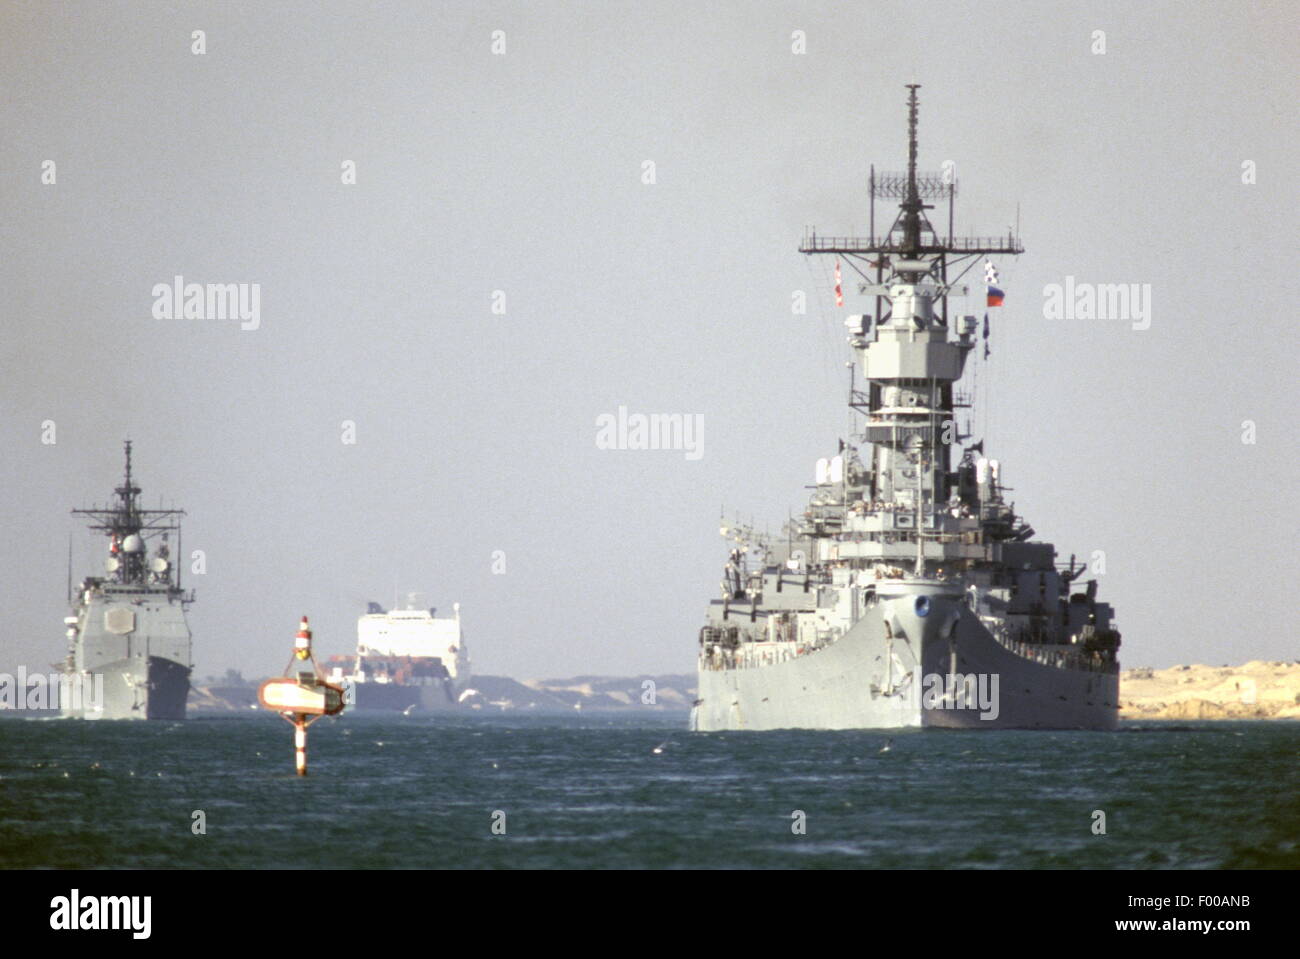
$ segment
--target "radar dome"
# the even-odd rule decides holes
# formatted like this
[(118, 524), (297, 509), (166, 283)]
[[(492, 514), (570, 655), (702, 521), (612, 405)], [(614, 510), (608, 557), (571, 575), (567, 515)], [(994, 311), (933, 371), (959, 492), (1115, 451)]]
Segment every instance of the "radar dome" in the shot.
[(126, 552), (131, 553), (137, 553), (143, 551), (143, 542), (141, 538), (138, 534), (131, 534), (125, 538), (122, 545), (122, 549)]

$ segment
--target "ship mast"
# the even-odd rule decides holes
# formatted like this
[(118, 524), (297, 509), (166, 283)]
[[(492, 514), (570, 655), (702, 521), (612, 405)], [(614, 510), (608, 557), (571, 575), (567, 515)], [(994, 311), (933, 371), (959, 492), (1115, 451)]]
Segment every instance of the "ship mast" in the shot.
[[(114, 581), (125, 584), (147, 584), (151, 574), (171, 586), (171, 566), (167, 542), (168, 532), (180, 530), (180, 518), (186, 513), (179, 509), (141, 509), (137, 502), (142, 489), (135, 485), (132, 474), (132, 442), (124, 441), (125, 467), (123, 484), (114, 489), (115, 501), (106, 507), (72, 509), (72, 514), (90, 517), (89, 529), (109, 534), (110, 572)], [(153, 568), (146, 562), (145, 541), (160, 533), (164, 541), (157, 549)]]
[[(942, 307), (941, 318), (947, 324), (947, 296), (961, 291), (947, 281), (947, 267), (965, 266), (955, 280), (961, 278), (979, 258), (996, 254), (1019, 255), (1025, 250), (1012, 230), (1005, 237), (953, 236), (951, 228), (958, 178), (946, 172), (918, 172), (918, 84), (908, 84), (908, 170), (904, 173), (872, 172), (869, 181), (870, 218), (874, 225), (876, 199), (899, 199), (899, 212), (890, 228), (881, 235), (859, 236), (819, 236), (814, 230), (805, 236), (798, 249), (807, 256), (833, 254), (844, 258), (864, 280), (859, 292), (876, 295), (875, 323), (889, 319), (889, 293), (883, 286), (891, 262), (897, 279), (915, 283), (929, 277), (935, 280)], [(947, 238), (940, 236), (923, 212), (934, 208), (925, 199), (947, 199), (950, 225)], [(875, 283), (869, 282), (870, 270), (874, 270)]]
[[(950, 169), (938, 174), (918, 171), (918, 84), (908, 84), (907, 165), (904, 173), (870, 172), (869, 184), (871, 236), (819, 236), (813, 229), (798, 247), (806, 255), (834, 255), (862, 277), (857, 292), (874, 298), (873, 315), (849, 318), (850, 341), (861, 364), (865, 385), (851, 380), (848, 404), (867, 421), (855, 438), (871, 445), (872, 453), (866, 501), (910, 514), (910, 531), (890, 519), (887, 528), (902, 528), (907, 539), (916, 541), (915, 574), (923, 575), (927, 521), (956, 493), (952, 459), (954, 445), (970, 437), (958, 434), (952, 416), (959, 403), (954, 391), (974, 342), (974, 316), (963, 317), (959, 325), (949, 323), (949, 296), (969, 293), (960, 281), (975, 264), (993, 255), (1019, 255), (1024, 248), (1011, 230), (1005, 237), (953, 236), (952, 226), (957, 182)], [(884, 234), (874, 234), (876, 199), (898, 200), (898, 213)], [(936, 200), (948, 200), (948, 235), (940, 235), (926, 215)]]
[(908, 161), (906, 196), (900, 208), (903, 225), (903, 244), (904, 252), (915, 255), (920, 252), (923, 210), (933, 208), (921, 202), (916, 179), (917, 145), (918, 84), (909, 84)]

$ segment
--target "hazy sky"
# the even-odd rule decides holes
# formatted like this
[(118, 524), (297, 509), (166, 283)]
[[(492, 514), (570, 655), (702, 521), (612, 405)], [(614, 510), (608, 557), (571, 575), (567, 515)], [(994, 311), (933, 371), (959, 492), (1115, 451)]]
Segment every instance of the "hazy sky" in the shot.
[[(1124, 666), (1295, 658), (1296, 494), (1296, 3), (917, 4), (679, 3), (7, 3), (0, 7), (0, 281), (4, 336), (0, 418), (5, 499), (0, 670), (62, 659), (66, 546), (73, 531), (76, 579), (99, 572), (104, 549), (67, 511), (107, 499), (120, 478), (122, 438), (134, 439), (139, 485), (188, 511), (183, 544), (207, 555), (191, 614), (197, 674), (281, 669), (301, 613), (312, 615), (319, 653), (350, 652), (363, 603), (415, 590), (442, 609), (459, 600), (476, 671), (525, 677), (693, 670), (697, 635), (728, 549), (716, 532), (720, 506), (777, 530), (846, 426), (843, 316), (830, 292), (831, 263), (796, 252), (802, 230), (866, 231), (866, 171), (905, 165), (905, 82), (921, 82), (921, 167), (957, 164), (959, 232), (1003, 233), (1019, 213), (1026, 255), (998, 262), (1008, 300), (996, 315), (976, 424), (1031, 524), (1065, 556), (1106, 552), (1100, 595), (1116, 606)], [(703, 416), (703, 454), (597, 449), (596, 418), (619, 409)], [(1150, 284), (1152, 321), (1045, 319), (1044, 288), (1069, 276), (1080, 282)], [(260, 327), (242, 331), (238, 320), (153, 318), (154, 284), (259, 283)], [(807, 292), (808, 314), (791, 314), (794, 290)]]

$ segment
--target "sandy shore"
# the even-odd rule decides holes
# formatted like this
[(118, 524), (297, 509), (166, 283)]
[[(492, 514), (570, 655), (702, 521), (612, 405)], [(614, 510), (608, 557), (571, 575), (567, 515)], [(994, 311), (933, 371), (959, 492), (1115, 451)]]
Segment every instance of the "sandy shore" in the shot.
[(1251, 661), (1239, 666), (1180, 665), (1165, 669), (1140, 668), (1122, 671), (1120, 684), (1121, 718), (1137, 719), (1300, 719), (1300, 662)]

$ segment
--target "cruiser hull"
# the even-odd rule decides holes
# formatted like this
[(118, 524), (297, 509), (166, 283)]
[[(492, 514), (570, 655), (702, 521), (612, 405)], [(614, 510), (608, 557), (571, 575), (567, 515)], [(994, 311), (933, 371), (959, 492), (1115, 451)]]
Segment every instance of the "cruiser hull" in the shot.
[[(184, 720), (190, 685), (190, 669), (175, 661), (151, 655), (145, 659), (125, 659), (107, 663), (95, 669), (95, 675), (102, 676), (102, 701), (96, 702), (96, 696), (87, 694), (72, 702), (61, 704), (61, 715), (65, 717), (95, 720)], [(92, 690), (99, 684), (88, 684), (85, 689)]]

